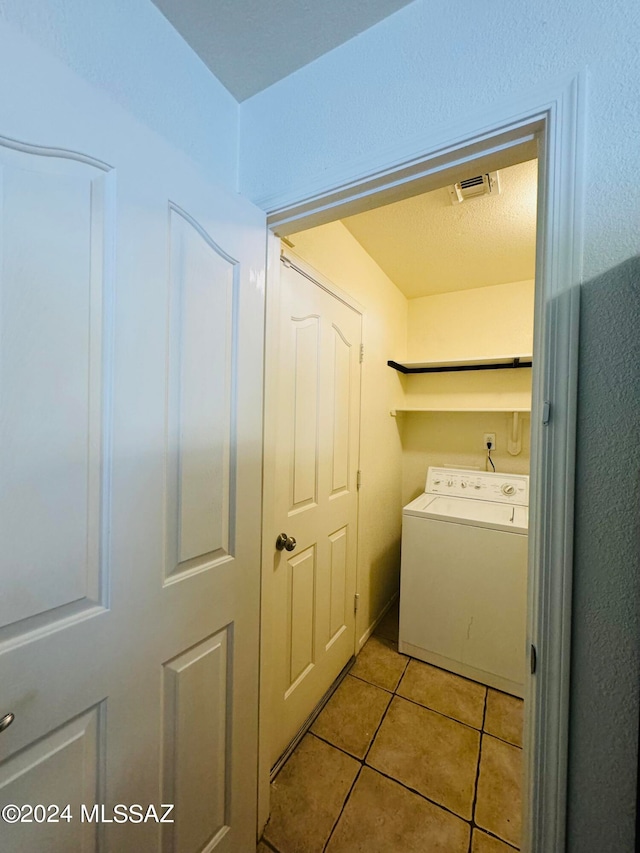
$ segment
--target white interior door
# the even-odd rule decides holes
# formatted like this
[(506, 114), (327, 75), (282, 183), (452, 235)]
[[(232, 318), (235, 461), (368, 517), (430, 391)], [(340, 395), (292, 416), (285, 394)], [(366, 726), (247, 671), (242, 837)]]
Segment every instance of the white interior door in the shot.
[[(1, 851), (211, 851), (255, 850), (260, 523), (263, 299), (265, 227), (262, 214), (242, 199), (209, 186), (193, 164), (95, 90), (25, 40), (0, 34), (0, 508), (0, 717), (15, 718), (0, 734), (0, 805), (44, 804), (58, 822), (0, 823)], [(175, 804), (171, 823), (82, 821), (81, 806), (103, 805), (108, 819), (115, 804), (154, 805), (160, 814), (161, 803)]]
[[(288, 264), (281, 264), (278, 388), (278, 425), (275, 463), (274, 546), (272, 589), (274, 666), (272, 764), (277, 760), (354, 652), (357, 537), (357, 479), (359, 444), (361, 313)], [(296, 541), (295, 550), (277, 550), (275, 540), (280, 531)]]

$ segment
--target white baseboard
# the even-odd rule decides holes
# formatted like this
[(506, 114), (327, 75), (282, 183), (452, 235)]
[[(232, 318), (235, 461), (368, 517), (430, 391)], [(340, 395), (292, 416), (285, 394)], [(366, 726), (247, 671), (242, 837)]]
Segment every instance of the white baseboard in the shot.
[(358, 647), (357, 652), (359, 652), (388, 612), (397, 600), (399, 596), (399, 592), (394, 595), (383, 609), (379, 615), (361, 637), (358, 641)]

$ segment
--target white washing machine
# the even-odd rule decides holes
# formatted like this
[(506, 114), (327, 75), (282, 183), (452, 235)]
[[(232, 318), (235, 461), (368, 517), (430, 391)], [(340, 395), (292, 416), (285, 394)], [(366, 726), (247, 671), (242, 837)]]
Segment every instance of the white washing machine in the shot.
[(520, 697), (523, 693), (525, 668), (528, 513), (529, 476), (488, 473), (442, 468), (429, 468), (425, 492), (403, 509), (400, 606), (399, 651), (411, 656)]

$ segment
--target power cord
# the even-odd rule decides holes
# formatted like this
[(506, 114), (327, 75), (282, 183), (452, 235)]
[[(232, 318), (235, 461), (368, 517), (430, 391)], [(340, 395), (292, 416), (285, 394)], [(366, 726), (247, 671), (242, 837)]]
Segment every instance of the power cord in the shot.
[(495, 474), (496, 470), (495, 466), (491, 457), (492, 442), (491, 441), (487, 441), (487, 459), (492, 468)]

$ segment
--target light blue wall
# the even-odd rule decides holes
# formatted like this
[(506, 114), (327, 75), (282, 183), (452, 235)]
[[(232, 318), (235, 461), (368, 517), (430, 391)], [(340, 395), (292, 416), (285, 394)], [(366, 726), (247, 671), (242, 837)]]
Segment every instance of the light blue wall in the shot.
[(640, 183), (637, 179), (640, 130), (638, 91), (640, 76), (640, 4), (635, 0), (539, 0), (529, 3), (506, 0), (418, 0), (277, 84), (241, 104), (241, 191), (258, 204), (287, 189), (303, 192), (340, 164), (346, 173), (360, 174), (363, 160), (386, 160), (393, 145), (420, 138), (428, 143), (438, 131), (476, 116), (481, 127), (483, 114), (498, 102), (518, 102), (523, 94), (589, 67), (589, 162), (587, 186), (585, 272), (588, 277), (608, 269), (637, 253), (640, 218)]
[(637, 760), (640, 611), (638, 552), (640, 540), (640, 480), (639, 271), (636, 256), (640, 249), (640, 4), (635, 0), (539, 0), (533, 4), (507, 0), (419, 0), (240, 106), (240, 188), (254, 201), (265, 206), (286, 192), (302, 197), (324, 187), (338, 173), (355, 178), (372, 163), (388, 163), (393, 147), (423, 144), (425, 148), (451, 126), (483, 126), (483, 115), (496, 104), (519, 103), (529, 92), (588, 68), (587, 174), (585, 192), (585, 280), (581, 338), (573, 652), (568, 845), (570, 853), (631, 853), (634, 849)]
[(233, 190), (237, 187), (238, 106), (235, 100), (179, 36), (150, 0), (0, 0), (0, 25), (4, 22), (20, 30), (38, 44), (54, 54), (83, 78), (104, 90), (120, 104), (178, 148), (182, 149), (203, 167), (212, 180)]
[(572, 694), (572, 724), (570, 742), (570, 764), (573, 809), (570, 814), (571, 851), (626, 853), (632, 850), (635, 790), (634, 764), (636, 760), (638, 725), (640, 586), (640, 255), (585, 283), (582, 289), (578, 399), (578, 430), (576, 528)]

